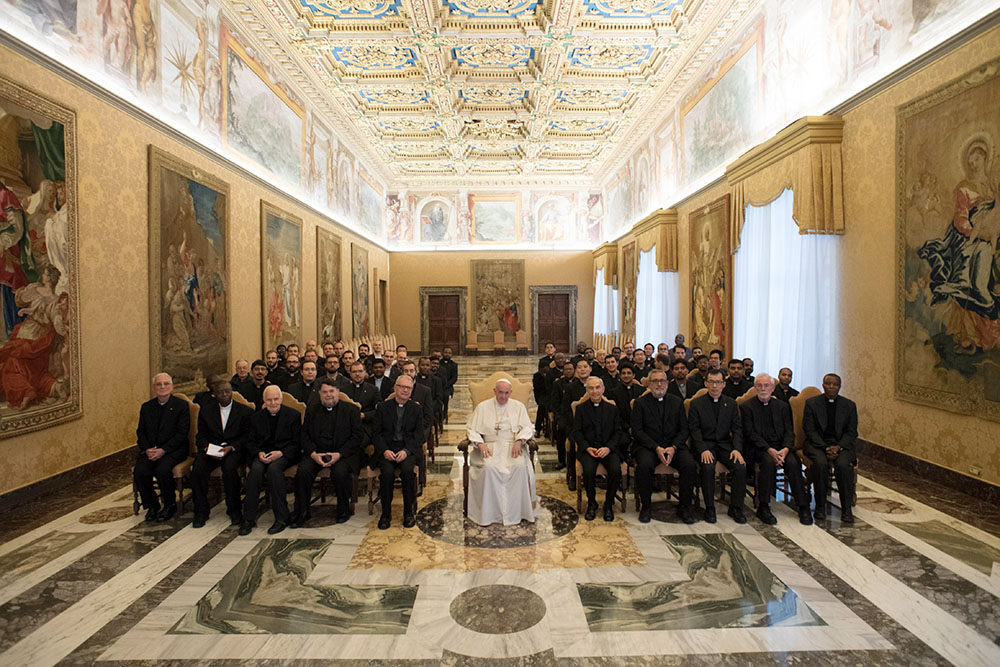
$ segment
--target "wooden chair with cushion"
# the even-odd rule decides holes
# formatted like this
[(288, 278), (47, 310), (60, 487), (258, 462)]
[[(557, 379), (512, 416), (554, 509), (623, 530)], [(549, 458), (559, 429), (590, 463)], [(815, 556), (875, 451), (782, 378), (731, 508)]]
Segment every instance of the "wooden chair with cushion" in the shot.
[[(755, 477), (751, 480), (749, 465), (746, 483), (747, 494), (753, 498), (753, 503), (756, 508), (757, 500)], [(741, 408), (744, 403), (752, 398), (756, 398), (757, 394), (756, 386), (751, 388), (736, 400), (738, 408)], [(783, 469), (779, 467), (777, 473), (776, 487), (785, 483)], [(746, 459), (745, 455), (748, 448), (748, 443), (744, 442), (743, 450), (744, 452), (744, 459)]]
[(518, 330), (515, 335), (516, 341), (516, 352), (519, 354), (529, 354), (529, 344), (527, 331), (522, 330)]
[[(630, 485), (629, 463), (626, 456), (621, 463), (621, 481), (616, 498), (620, 503), (622, 512), (627, 511), (627, 491)], [(582, 464), (576, 459), (575, 464), (576, 478), (577, 508), (578, 514), (583, 512), (582, 498), (583, 492), (583, 471)], [(599, 483), (602, 477), (606, 480), (607, 471), (603, 463), (598, 463), (596, 476)], [(584, 404), (589, 398), (585, 395), (570, 405), (574, 416), (578, 406)], [(602, 396), (602, 401), (616, 406), (614, 401)]]
[[(811, 491), (812, 460), (805, 454), (804, 449), (806, 438), (803, 426), (804, 410), (806, 401), (823, 393), (820, 389), (814, 386), (807, 386), (798, 395), (788, 400), (792, 410), (793, 425), (795, 433), (795, 450), (805, 468), (807, 491)], [(827, 490), (832, 491), (834, 484), (834, 465), (831, 460), (826, 472), (828, 476)], [(857, 499), (857, 477), (859, 465), (856, 461), (854, 466), (855, 486), (855, 494), (851, 501), (852, 506), (856, 505)], [(817, 497), (816, 502), (820, 502)]]
[(504, 332), (501, 330), (497, 330), (493, 332), (493, 353), (501, 355), (505, 353), (506, 349), (504, 337)]
[[(498, 380), (505, 379), (511, 383), (512, 390), (511, 397), (527, 406), (532, 390), (532, 385), (517, 379), (505, 372), (499, 370), (481, 381), (471, 382), (468, 385), (473, 408), (493, 396), (493, 388)], [(465, 436), (457, 446), (463, 457), (463, 466), (462, 470), (463, 482), (463, 514), (467, 516), (468, 510), (468, 502), (469, 476), (470, 468), (469, 459), (471, 442)], [(538, 446), (533, 436), (526, 444), (531, 461), (533, 466)]]
[[(380, 481), (380, 470), (372, 467), (374, 454), (374, 444), (365, 448), (368, 456), (368, 464), (363, 469), (367, 477), (368, 505), (368, 514), (372, 515), (376, 506), (380, 501), (379, 491)], [(414, 469), (416, 480), (416, 495), (419, 499), (423, 492), (423, 488), (426, 483), (426, 475), (425, 466), (418, 461)], [(422, 461), (426, 462), (428, 454), (427, 444), (425, 441), (422, 445)], [(395, 399), (395, 391), (385, 399), (390, 401)], [(399, 471), (397, 470), (395, 479), (399, 479)]]
[(468, 330), (466, 336), (466, 343), (465, 348), (466, 354), (476, 355), (479, 350), (478, 339), (478, 332), (475, 330)]
[[(175, 392), (173, 395), (184, 400), (188, 403), (190, 421), (188, 434), (189, 448), (189, 454), (187, 458), (173, 467), (172, 472), (175, 482), (177, 497), (177, 502), (179, 506), (179, 514), (184, 512), (184, 481), (189, 475), (197, 452), (196, 439), (200, 406), (194, 403), (187, 395)], [(137, 515), (141, 507), (141, 503), (138, 491), (133, 480), (133, 512)]]

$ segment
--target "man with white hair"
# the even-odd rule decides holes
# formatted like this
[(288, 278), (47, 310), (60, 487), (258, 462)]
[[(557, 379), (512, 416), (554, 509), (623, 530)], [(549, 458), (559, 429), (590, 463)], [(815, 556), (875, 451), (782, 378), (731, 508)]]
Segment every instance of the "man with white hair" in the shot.
[(475, 408), (467, 427), (468, 438), (475, 448), (471, 455), (468, 513), (470, 519), (483, 526), (499, 522), (505, 525), (516, 525), (524, 520), (535, 522), (535, 477), (533, 467), (525, 445), (533, 434), (533, 426), (523, 403), (511, 397), (512, 383), (501, 377), (494, 386), (494, 398), (482, 402)]
[[(167, 521), (177, 513), (176, 490), (172, 471), (173, 467), (187, 458), (189, 447), (188, 441), (190, 418), (188, 403), (172, 394), (173, 386), (171, 375), (159, 372), (152, 379), (153, 398), (141, 406), (136, 434), (139, 453), (133, 470), (134, 482), (146, 513), (146, 521)], [(162, 508), (153, 485), (154, 477), (158, 483), (163, 506)]]

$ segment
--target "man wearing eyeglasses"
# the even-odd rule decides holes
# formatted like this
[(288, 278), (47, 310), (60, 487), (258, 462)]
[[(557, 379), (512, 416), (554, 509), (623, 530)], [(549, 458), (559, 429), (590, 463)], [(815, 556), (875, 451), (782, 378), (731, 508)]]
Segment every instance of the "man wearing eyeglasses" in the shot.
[(715, 524), (716, 514), (714, 503), (716, 462), (722, 463), (732, 475), (732, 493), (728, 514), (737, 524), (747, 523), (743, 509), (746, 483), (746, 468), (742, 453), (742, 424), (736, 400), (723, 394), (725, 382), (721, 370), (716, 368), (708, 372), (706, 383), (708, 393), (691, 401), (688, 422), (693, 447), (697, 450), (701, 466), (702, 487), (705, 501), (705, 521)]

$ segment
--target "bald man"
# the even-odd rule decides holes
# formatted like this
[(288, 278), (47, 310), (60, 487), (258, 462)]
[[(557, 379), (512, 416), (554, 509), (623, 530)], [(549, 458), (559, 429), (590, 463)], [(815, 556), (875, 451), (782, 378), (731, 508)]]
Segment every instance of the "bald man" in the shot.
[(607, 491), (605, 497), (603, 519), (609, 522), (614, 520), (613, 504), (621, 476), (621, 462), (625, 454), (628, 439), (621, 422), (620, 414), (614, 403), (604, 398), (604, 383), (600, 378), (590, 377), (585, 381), (586, 400), (575, 408), (573, 437), (577, 445), (577, 457), (583, 468), (583, 482), (588, 501), (585, 519), (590, 521), (595, 519), (598, 506), (596, 499), (596, 482), (597, 466), (603, 463), (607, 476)]
[[(172, 395), (173, 385), (171, 376), (166, 373), (159, 373), (152, 378), (153, 398), (141, 405), (136, 433), (139, 452), (133, 471), (134, 482), (146, 512), (146, 522), (167, 521), (176, 514), (176, 489), (172, 471), (173, 467), (186, 459), (189, 451), (188, 437), (190, 426), (190, 416), (188, 403), (182, 399)], [(153, 484), (154, 476), (158, 484), (163, 504), (157, 497)]]

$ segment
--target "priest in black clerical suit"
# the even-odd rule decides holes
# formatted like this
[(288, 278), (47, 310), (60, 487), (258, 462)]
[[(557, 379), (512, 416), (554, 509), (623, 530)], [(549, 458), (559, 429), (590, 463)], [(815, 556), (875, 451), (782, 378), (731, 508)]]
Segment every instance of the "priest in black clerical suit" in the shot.
[(380, 500), (382, 507), (378, 528), (384, 530), (391, 526), (391, 507), (395, 472), (399, 470), (403, 494), (404, 516), (404, 527), (415, 526), (416, 490), (415, 467), (422, 451), (423, 424), (422, 407), (411, 400), (414, 384), (412, 377), (400, 374), (395, 383), (394, 398), (381, 403), (376, 411), (373, 435), (375, 453), (371, 466), (380, 469)]
[(239, 531), (239, 535), (248, 535), (256, 524), (261, 486), (266, 475), (268, 481), (270, 503), (274, 521), (268, 532), (274, 534), (282, 531), (290, 523), (290, 514), (286, 498), (285, 471), (299, 460), (301, 445), (301, 416), (298, 411), (281, 403), (282, 398), (280, 390), (275, 386), (264, 391), (264, 408), (254, 413), (251, 419), (251, 432), (246, 445), (246, 457), (249, 468), (245, 484), (245, 495), (243, 507), (243, 519)]
[(320, 389), (320, 400), (307, 408), (304, 416), (301, 435), (302, 455), (295, 478), (295, 504), (290, 525), (293, 528), (302, 527), (308, 519), (313, 482), (321, 469), (330, 468), (330, 474), (337, 498), (337, 524), (348, 520), (351, 514), (350, 503), (353, 485), (361, 464), (361, 442), (364, 436), (359, 407), (340, 400), (340, 390), (334, 379), (328, 377), (323, 380)]
[(723, 394), (734, 399), (740, 398), (754, 386), (744, 376), (744, 368), (742, 360), (737, 359), (733, 359), (729, 361), (728, 367), (729, 373), (723, 390)]
[[(208, 498), (209, 477), (213, 470), (221, 466), (227, 514), (233, 525), (239, 525), (242, 517), (240, 472), (245, 460), (244, 448), (250, 432), (250, 423), (254, 410), (232, 400), (232, 387), (226, 379), (220, 376), (213, 382), (212, 391), (215, 399), (201, 408), (199, 415), (196, 441), (197, 451), (190, 475), (194, 513), (193, 528), (203, 527), (211, 511)], [(210, 444), (223, 447), (221, 458), (209, 455), (208, 448)]]
[(856, 404), (851, 400), (839, 395), (841, 380), (837, 374), (827, 374), (823, 380), (823, 394), (807, 400), (804, 407), (803, 426), (806, 439), (803, 452), (812, 460), (810, 472), (815, 491), (816, 501), (815, 517), (819, 520), (825, 519), (826, 494), (828, 489), (827, 476), (828, 467), (832, 462), (840, 496), (842, 512), (841, 522), (853, 523), (853, 503), (855, 490), (854, 467), (856, 463), (856, 440), (858, 436), (858, 418)]
[[(172, 395), (173, 385), (171, 377), (165, 373), (158, 373), (153, 379), (154, 398), (141, 405), (136, 433), (139, 452), (133, 471), (134, 482), (141, 499), (147, 521), (166, 521), (176, 513), (176, 489), (172, 469), (187, 458), (189, 453), (189, 441), (190, 415), (188, 402)], [(158, 484), (163, 504), (162, 510), (153, 485), (154, 476)]]
[(601, 378), (591, 377), (586, 380), (586, 400), (575, 408), (573, 437), (577, 445), (577, 459), (581, 462), (583, 482), (588, 504), (584, 519), (589, 520), (595, 519), (598, 506), (596, 498), (596, 482), (597, 466), (602, 463), (606, 469), (607, 485), (603, 515), (604, 521), (614, 521), (613, 505), (621, 477), (621, 463), (627, 451), (628, 437), (624, 431), (618, 410), (612, 402), (603, 399), (604, 387)]
[[(581, 358), (574, 365), (574, 377), (564, 384), (561, 402), (560, 411), (567, 435), (568, 465), (572, 468), (572, 460), (577, 457), (577, 444), (575, 438), (574, 417), (571, 405), (586, 394), (585, 383), (591, 375), (592, 367), (586, 359)], [(568, 472), (569, 490), (575, 490), (576, 477), (571, 468)]]
[(692, 400), (689, 406), (688, 422), (692, 444), (701, 464), (701, 478), (705, 504), (705, 518), (710, 524), (715, 522), (716, 514), (714, 505), (716, 462), (722, 463), (732, 475), (732, 491), (729, 514), (737, 523), (746, 523), (743, 508), (745, 497), (746, 475), (745, 461), (742, 456), (742, 423), (736, 400), (721, 393), (725, 382), (719, 369), (712, 369), (707, 376), (708, 393)]
[(790, 386), (793, 374), (790, 368), (785, 367), (779, 370), (778, 381), (775, 387), (774, 396), (788, 403), (792, 398), (799, 395), (799, 391)]
[(297, 400), (302, 403), (307, 405), (318, 399), (318, 392), (320, 383), (317, 377), (317, 368), (315, 362), (307, 361), (302, 364), (299, 380), (291, 384), (286, 391)]
[(651, 497), (653, 489), (655, 468), (660, 463), (671, 466), (678, 471), (680, 488), (678, 514), (682, 521), (689, 524), (695, 522), (690, 509), (697, 472), (697, 465), (687, 442), (689, 434), (688, 424), (683, 401), (678, 397), (668, 394), (666, 372), (659, 370), (649, 372), (650, 392), (635, 399), (631, 412), (633, 445), (632, 449), (636, 464), (636, 481), (639, 498), (639, 522), (648, 523), (651, 518)]
[(642, 395), (646, 392), (646, 388), (634, 378), (634, 370), (632, 366), (622, 366), (619, 376), (621, 379), (614, 391), (610, 392), (609, 397), (616, 402), (623, 424), (631, 426), (631, 409), (632, 401)]
[(743, 424), (745, 457), (748, 470), (748, 477), (753, 478), (752, 470), (757, 466), (757, 516), (762, 522), (772, 525), (778, 523), (769, 506), (775, 488), (777, 467), (782, 466), (802, 525), (813, 524), (809, 506), (810, 500), (802, 472), (802, 464), (794, 449), (794, 434), (791, 410), (787, 403), (773, 396), (774, 380), (768, 374), (760, 374), (755, 379), (756, 396), (745, 401), (741, 407), (741, 416)]
[(699, 376), (693, 376), (689, 375), (687, 364), (684, 359), (675, 359), (671, 365), (671, 371), (672, 377), (666, 392), (681, 399), (682, 401), (693, 397), (704, 385)]
[(363, 450), (371, 441), (371, 436), (377, 405), (382, 401), (375, 386), (365, 381), (366, 372), (361, 361), (353, 363), (350, 369), (350, 382), (343, 393), (360, 405), (361, 418), (364, 434), (360, 446)]

